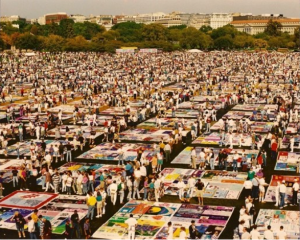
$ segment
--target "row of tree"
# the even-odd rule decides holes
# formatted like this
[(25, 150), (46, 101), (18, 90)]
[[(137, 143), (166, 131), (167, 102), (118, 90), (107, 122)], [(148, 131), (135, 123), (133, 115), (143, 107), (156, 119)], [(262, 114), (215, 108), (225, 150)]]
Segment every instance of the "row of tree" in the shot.
[(281, 31), (282, 25), (278, 22), (270, 20), (265, 31), (256, 35), (251, 35), (237, 31), (231, 24), (217, 29), (213, 29), (208, 26), (204, 26), (198, 29), (184, 25), (176, 26), (167, 28), (162, 25), (153, 23), (148, 25), (131, 22), (120, 23), (113, 26), (112, 29), (107, 31), (104, 27), (97, 24), (88, 22), (80, 23), (76, 23), (71, 19), (64, 19), (58, 24), (53, 23), (48, 25), (28, 24), (19, 21), (12, 24), (19, 24), (19, 28), (14, 28), (11, 23), (2, 23), (0, 38), (0, 48), (5, 49), (15, 46), (19, 49), (26, 49), (52, 51), (89, 51), (114, 52), (116, 48), (123, 46), (133, 46), (141, 48), (161, 48), (166, 51), (197, 48), (202, 50), (223, 49), (267, 48), (271, 49), (284, 48), (294, 49), (299, 47), (299, 27), (293, 36)]

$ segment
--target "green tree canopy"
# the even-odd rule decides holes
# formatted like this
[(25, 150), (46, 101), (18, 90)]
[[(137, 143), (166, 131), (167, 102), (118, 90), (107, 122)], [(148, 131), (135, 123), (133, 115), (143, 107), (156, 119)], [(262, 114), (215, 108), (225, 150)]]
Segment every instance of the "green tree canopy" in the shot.
[(37, 36), (33, 35), (29, 33), (25, 33), (21, 35), (20, 35), (16, 41), (16, 47), (20, 49), (25, 49), (38, 50), (40, 49), (40, 45), (41, 43)]
[(163, 41), (167, 40), (167, 28), (160, 24), (151, 23), (153, 24), (145, 25), (143, 26), (142, 31), (142, 35), (144, 39), (144, 40), (149, 41)]
[(265, 30), (265, 33), (271, 36), (280, 36), (281, 34), (282, 25), (281, 23), (277, 21), (272, 21), (274, 20), (270, 19), (267, 24), (267, 26)]

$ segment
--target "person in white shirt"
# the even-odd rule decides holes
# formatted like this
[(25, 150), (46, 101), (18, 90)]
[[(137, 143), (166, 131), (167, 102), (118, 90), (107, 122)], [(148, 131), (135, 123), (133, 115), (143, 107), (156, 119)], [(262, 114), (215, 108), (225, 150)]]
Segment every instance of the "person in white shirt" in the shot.
[(258, 226), (254, 225), (252, 231), (251, 230), (250, 235), (251, 239), (255, 240), (260, 239), (261, 239), (261, 237), (259, 231), (258, 232), (257, 227)]
[(193, 197), (195, 188), (195, 184), (196, 182), (194, 177), (193, 176), (189, 178), (188, 181), (188, 186), (189, 190), (188, 188), (188, 193), (190, 197)]
[(183, 197), (184, 192), (185, 184), (180, 177), (178, 184), (177, 182), (177, 186), (179, 193), (178, 191), (179, 197), (179, 199), (182, 199)]
[(280, 230), (277, 232), (276, 233), (277, 239), (284, 240), (287, 238), (287, 234), (286, 233), (283, 229), (283, 226), (280, 226)]
[(286, 190), (287, 189), (285, 184), (285, 180), (283, 180), (279, 187), (280, 203), (280, 209), (281, 209), (285, 206), (285, 202)]
[(294, 180), (294, 183), (292, 187), (293, 194), (292, 197), (291, 206), (297, 206), (297, 199), (298, 201), (297, 197), (299, 190), (299, 185), (298, 180), (296, 177)]
[(272, 229), (271, 231), (271, 227), (270, 224), (267, 228), (267, 230), (265, 230), (264, 235), (264, 239), (269, 240), (273, 240), (274, 239), (274, 235)]
[(137, 221), (134, 217), (133, 219), (133, 214), (130, 214), (130, 218), (128, 218), (125, 222), (125, 224), (129, 225), (128, 226), (128, 239), (135, 239), (135, 230), (137, 225)]
[(241, 239), (249, 239), (250, 240), (251, 235), (250, 234), (247, 230), (247, 229), (245, 226), (243, 229), (243, 232), (241, 236)]
[(147, 170), (145, 164), (145, 162), (140, 168), (140, 172), (142, 177), (146, 177), (147, 175)]
[(179, 238), (180, 240), (184, 240), (187, 239), (186, 228), (185, 227), (181, 227), (180, 229), (180, 233)]
[(172, 222), (168, 222), (167, 235), (167, 239), (173, 239), (173, 229)]
[(161, 179), (156, 179), (154, 183), (155, 197), (156, 202), (159, 202), (160, 194), (159, 195), (161, 181), (159, 180)]
[(82, 184), (83, 176), (79, 170), (78, 172), (78, 176), (76, 182), (77, 194), (82, 195)]
[(194, 169), (196, 169), (196, 151), (194, 146), (191, 152), (191, 167)]
[(135, 177), (133, 184), (133, 190), (134, 188), (133, 195), (133, 199), (137, 199), (135, 197), (136, 195), (138, 200), (139, 199), (141, 199), (140, 195), (139, 190), (140, 179), (137, 177)]
[(115, 179), (112, 184), (110, 186), (111, 202), (112, 202), (114, 206), (116, 204), (117, 196), (117, 189), (118, 191), (117, 187), (118, 188)]
[(37, 239), (36, 232), (37, 229), (35, 229), (35, 223), (31, 216), (30, 217), (29, 215), (28, 220), (27, 226), (30, 237), (30, 239)]
[(237, 169), (237, 165), (239, 157), (240, 157), (238, 153), (237, 152), (236, 150), (235, 153), (233, 156), (233, 160), (232, 164), (233, 168), (233, 172), (238, 172)]
[(275, 189), (275, 199), (276, 201), (275, 206), (279, 206), (280, 200), (279, 190), (280, 186), (280, 182), (278, 181), (277, 180), (277, 185)]
[(264, 199), (265, 193), (265, 187), (269, 185), (269, 183), (268, 185), (265, 181), (265, 178), (263, 177), (262, 176), (259, 180), (259, 202), (265, 203)]

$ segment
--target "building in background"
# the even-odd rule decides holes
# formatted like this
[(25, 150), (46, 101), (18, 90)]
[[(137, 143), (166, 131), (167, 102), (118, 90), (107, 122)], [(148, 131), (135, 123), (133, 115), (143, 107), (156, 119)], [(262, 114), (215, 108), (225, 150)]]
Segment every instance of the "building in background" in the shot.
[(41, 16), (38, 20), (38, 23), (42, 25), (54, 23), (58, 23), (58, 25), (60, 21), (64, 19), (67, 19), (68, 17), (68, 15), (67, 14), (63, 12), (58, 12), (60, 13), (55, 13), (47, 14), (42, 17)]
[(69, 18), (74, 20), (75, 23), (82, 23), (86, 21), (87, 21), (87, 19), (84, 15), (78, 14), (71, 14)]
[(210, 24), (210, 14), (206, 14), (198, 13), (194, 14), (186, 13), (180, 13), (179, 15), (181, 19), (181, 21), (183, 25), (187, 25), (189, 27), (193, 27), (197, 29), (199, 29), (203, 26), (209, 26)]
[[(234, 26), (238, 31), (247, 33), (253, 35), (264, 32), (270, 19), (264, 19), (260, 20), (259, 19), (255, 20), (235, 20), (230, 23), (230, 24)], [(281, 32), (286, 32), (290, 34), (294, 34), (296, 28), (300, 26), (300, 19), (279, 18), (272, 21), (276, 21), (279, 22), (283, 25), (282, 26)]]
[(18, 21), (22, 21), (26, 22), (26, 18), (23, 18), (17, 15), (13, 15), (11, 16), (1, 16), (0, 18), (0, 22), (11, 22)]
[(230, 13), (212, 13), (210, 17), (210, 26), (212, 29), (216, 29), (224, 26), (231, 23), (233, 20), (233, 15)]

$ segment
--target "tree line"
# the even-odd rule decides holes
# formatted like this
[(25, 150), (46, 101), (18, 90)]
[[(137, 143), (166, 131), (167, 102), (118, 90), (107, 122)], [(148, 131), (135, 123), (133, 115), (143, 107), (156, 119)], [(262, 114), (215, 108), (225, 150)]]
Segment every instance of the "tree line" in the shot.
[[(186, 25), (174, 26), (168, 28), (156, 23), (148, 24), (141, 24), (133, 22), (125, 22), (114, 25), (110, 30), (106, 30), (104, 26), (89, 22), (76, 23), (71, 19), (64, 19), (58, 24), (54, 23), (46, 25), (30, 24), (20, 21), (9, 23), (1, 23), (0, 42), (0, 48), (3, 50), (15, 46), (19, 49), (23, 49), (40, 50), (53, 52), (64, 51), (82, 51), (115, 52), (116, 48), (124, 47), (153, 48), (159, 48), (165, 51), (170, 51), (196, 48), (203, 50), (222, 50), (245, 49), (263, 48), (270, 49), (287, 48), (292, 49), (299, 47), (299, 26), (296, 30), (294, 35), (290, 35), (286, 32), (282, 32), (282, 26), (279, 22), (270, 20), (267, 25), (266, 30), (262, 33), (252, 35), (236, 30), (231, 24), (217, 29), (213, 29), (208, 26), (203, 26), (199, 29), (192, 27), (187, 27)], [(13, 24), (18, 24), (19, 28), (13, 27)]]

